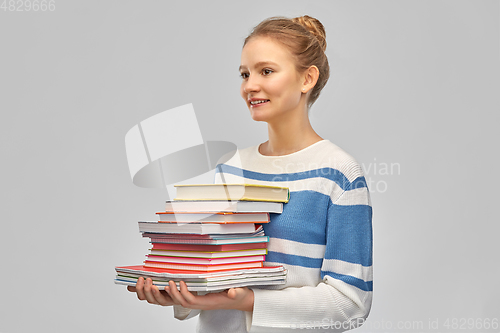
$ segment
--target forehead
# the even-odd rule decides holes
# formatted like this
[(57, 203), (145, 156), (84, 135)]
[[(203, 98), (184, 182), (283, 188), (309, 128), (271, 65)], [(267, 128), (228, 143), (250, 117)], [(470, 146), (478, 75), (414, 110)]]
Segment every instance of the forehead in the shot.
[(241, 54), (241, 65), (244, 67), (252, 67), (253, 64), (260, 62), (265, 62), (267, 61), (276, 63), (283, 66), (294, 65), (294, 57), (284, 45), (272, 38), (268, 37), (255, 37), (250, 39), (244, 47)]

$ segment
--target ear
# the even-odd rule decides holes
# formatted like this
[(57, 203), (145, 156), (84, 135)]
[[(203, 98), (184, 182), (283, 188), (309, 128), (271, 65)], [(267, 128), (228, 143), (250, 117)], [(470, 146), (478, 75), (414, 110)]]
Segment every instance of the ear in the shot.
[(319, 72), (318, 68), (314, 65), (313, 65), (309, 67), (309, 68), (305, 70), (303, 75), (304, 79), (302, 87), (302, 93), (306, 93), (312, 89), (313, 89), (317, 82), (319, 77)]

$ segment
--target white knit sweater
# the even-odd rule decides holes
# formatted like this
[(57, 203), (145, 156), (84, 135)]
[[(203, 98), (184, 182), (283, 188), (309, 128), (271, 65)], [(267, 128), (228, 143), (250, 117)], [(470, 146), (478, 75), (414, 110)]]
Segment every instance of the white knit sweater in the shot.
[(270, 238), (265, 265), (284, 265), (288, 271), (286, 284), (278, 287), (254, 288), (254, 313), (232, 310), (220, 310), (202, 311), (185, 309), (179, 306), (174, 307), (175, 318), (183, 320), (199, 314), (198, 333), (290, 332), (302, 329), (320, 328), (323, 332), (340, 332), (360, 326), (370, 311), (372, 296), (372, 212), (368, 188), (360, 166), (352, 157), (328, 140), (323, 140), (299, 151), (285, 156), (265, 156), (260, 154), (257, 146), (241, 150), (228, 161), (218, 166), (215, 178), (216, 183), (242, 183), (281, 186), (290, 188), (290, 200), (284, 207), (282, 214), (271, 214), (271, 223), (263, 225), (265, 232)]

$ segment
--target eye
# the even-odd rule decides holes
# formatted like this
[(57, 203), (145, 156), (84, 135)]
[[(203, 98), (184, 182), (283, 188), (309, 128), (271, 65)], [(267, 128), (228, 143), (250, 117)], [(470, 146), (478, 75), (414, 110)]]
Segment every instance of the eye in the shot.
[(273, 70), (268, 68), (264, 68), (262, 71), (263, 74), (267, 76), (268, 75), (274, 72)]
[(240, 76), (243, 80), (244, 79), (248, 78), (248, 73), (244, 72), (242, 72), (241, 74), (240, 72)]

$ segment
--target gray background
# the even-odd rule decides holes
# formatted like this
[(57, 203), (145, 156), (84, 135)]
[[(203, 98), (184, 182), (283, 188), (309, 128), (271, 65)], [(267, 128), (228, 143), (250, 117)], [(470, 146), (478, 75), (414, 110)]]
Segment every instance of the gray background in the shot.
[[(272, 15), (296, 16), (307, 14), (318, 18), (326, 27), (332, 77), (311, 111), (312, 125), (320, 135), (345, 149), (363, 165), (371, 186), (374, 215), (374, 301), (369, 319), (360, 332), (396, 331), (401, 322), (411, 331), (438, 332), (429, 322), (438, 323), (442, 332), (447, 319), (487, 321), (499, 317), (498, 209), (499, 43), (499, 1), (351, 1), (168, 2), (164, 1), (57, 1), (54, 12), (13, 12), (0, 10), (1, 209), (0, 256), (1, 269), (0, 324), (1, 333), (27, 332), (194, 331), (195, 319), (184, 323), (174, 320), (170, 309), (147, 304), (113, 283), (114, 266), (141, 263), (148, 247), (138, 232), (137, 221), (151, 219), (163, 207), (166, 191), (135, 187), (130, 180), (124, 145), (124, 135), (135, 124), (162, 111), (192, 102), (205, 140), (229, 140), (242, 148), (268, 140), (266, 124), (253, 122), (239, 92), (238, 66), (243, 39), (258, 22)], [(475, 324), (455, 331), (481, 332)]]

